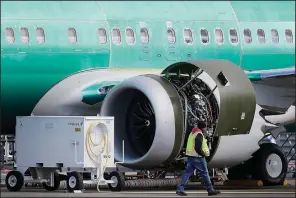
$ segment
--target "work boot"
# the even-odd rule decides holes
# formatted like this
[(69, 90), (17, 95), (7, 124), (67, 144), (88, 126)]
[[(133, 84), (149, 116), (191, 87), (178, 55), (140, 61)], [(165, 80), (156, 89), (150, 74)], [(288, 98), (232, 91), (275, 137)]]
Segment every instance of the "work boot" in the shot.
[(208, 196), (212, 196), (220, 194), (221, 192), (217, 190), (212, 191), (214, 192), (208, 192)]
[(181, 191), (176, 191), (176, 194), (182, 196), (187, 196), (187, 194), (185, 192)]

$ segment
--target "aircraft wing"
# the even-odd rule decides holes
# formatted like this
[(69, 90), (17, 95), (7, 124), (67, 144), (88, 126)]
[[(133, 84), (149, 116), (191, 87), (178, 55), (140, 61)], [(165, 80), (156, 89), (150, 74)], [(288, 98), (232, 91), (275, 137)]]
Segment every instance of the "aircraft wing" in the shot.
[[(267, 105), (262, 105), (263, 107), (271, 110), (268, 114), (264, 116), (269, 122), (278, 125), (282, 125), (288, 128), (295, 128), (295, 75), (295, 66), (287, 67), (288, 68), (266, 70), (246, 71), (246, 73), (252, 82), (256, 92), (257, 100), (261, 103)], [(271, 107), (286, 107), (287, 109), (280, 114), (274, 109)], [(272, 109), (274, 110), (272, 114)]]
[(295, 66), (291, 66), (293, 67), (289, 67), (280, 69), (260, 70), (252, 71), (246, 71), (246, 72), (248, 76), (251, 81), (259, 81), (264, 79), (271, 78), (285, 77), (293, 75), (295, 76)]

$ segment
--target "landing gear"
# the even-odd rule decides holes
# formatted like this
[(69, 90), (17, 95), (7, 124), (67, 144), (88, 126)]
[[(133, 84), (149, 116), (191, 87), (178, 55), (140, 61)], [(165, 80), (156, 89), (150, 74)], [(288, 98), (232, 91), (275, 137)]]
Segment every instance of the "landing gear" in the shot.
[(110, 180), (114, 181), (114, 183), (110, 183), (110, 185), (108, 182), (108, 186), (111, 191), (120, 191), (124, 189), (125, 185), (125, 179), (123, 174), (119, 172), (115, 171), (113, 172), (111, 172), (109, 176)]
[(259, 179), (263, 181), (264, 185), (279, 185), (283, 184), (284, 181), (286, 176), (288, 167), (288, 163), (284, 153), (281, 148), (277, 145), (276, 144), (266, 143), (267, 144), (262, 144), (260, 149), (255, 153), (254, 158), (254, 164), (253, 173), (252, 175), (254, 179)]
[(266, 143), (259, 146), (262, 147), (255, 153), (253, 158), (250, 159), (243, 164), (232, 167), (228, 169), (228, 174), (227, 176), (229, 180), (244, 180), (248, 179), (261, 180), (264, 185), (282, 185), (285, 179), (287, 173), (288, 165), (287, 160), (283, 151), (278, 145), (270, 143)]
[(81, 173), (75, 171), (73, 172), (67, 173), (67, 189), (69, 192), (73, 192), (75, 190), (82, 190), (83, 188), (83, 177)]
[(18, 191), (23, 187), (24, 183), (24, 177), (21, 172), (17, 171), (12, 171), (8, 172), (8, 173), (6, 177), (6, 186), (9, 191)]

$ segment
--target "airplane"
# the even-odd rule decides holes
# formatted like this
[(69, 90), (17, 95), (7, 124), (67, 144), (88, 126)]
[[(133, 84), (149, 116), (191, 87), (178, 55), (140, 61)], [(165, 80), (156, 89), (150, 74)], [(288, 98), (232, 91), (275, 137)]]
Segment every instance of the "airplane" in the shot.
[[(265, 1), (177, 2), (145, 1), (141, 2), (75, 1), (24, 1), (1, 1), (1, 108), (2, 134), (14, 134), (16, 116), (28, 116), (32, 115), (49, 116), (115, 116), (115, 151), (116, 161), (122, 161), (121, 140), (127, 141), (124, 166), (136, 169), (149, 169), (174, 166), (182, 154), (185, 144), (186, 134), (198, 119), (206, 119), (212, 131), (211, 148), (211, 156), (208, 161), (209, 168), (229, 168), (229, 177), (243, 179), (248, 171), (254, 177), (272, 185), (280, 184), (284, 181), (287, 171), (286, 159), (282, 150), (273, 143), (260, 143), (271, 130), (295, 130), (295, 1)], [(210, 103), (211, 110), (201, 102)], [(141, 121), (145, 122), (143, 126), (135, 126)], [(136, 136), (145, 133), (142, 137)]]

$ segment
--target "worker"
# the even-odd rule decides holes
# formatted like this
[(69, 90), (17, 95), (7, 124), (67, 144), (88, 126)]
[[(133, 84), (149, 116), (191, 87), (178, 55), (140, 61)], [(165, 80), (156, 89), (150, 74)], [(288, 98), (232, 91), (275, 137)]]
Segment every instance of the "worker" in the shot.
[(191, 133), (190, 133), (187, 141), (186, 154), (187, 160), (187, 164), (186, 171), (182, 177), (181, 181), (177, 188), (176, 194), (181, 195), (179, 196), (184, 196), (188, 195), (184, 192), (184, 187), (187, 183), (190, 176), (193, 174), (194, 170), (197, 170), (202, 178), (208, 192), (208, 196), (211, 196), (220, 194), (221, 192), (217, 190), (214, 190), (210, 179), (207, 167), (207, 163), (205, 158), (207, 155), (208, 157), (210, 152), (208, 147), (206, 138), (204, 136), (207, 132), (205, 123), (201, 121), (199, 121), (197, 125), (197, 127), (193, 128)]

